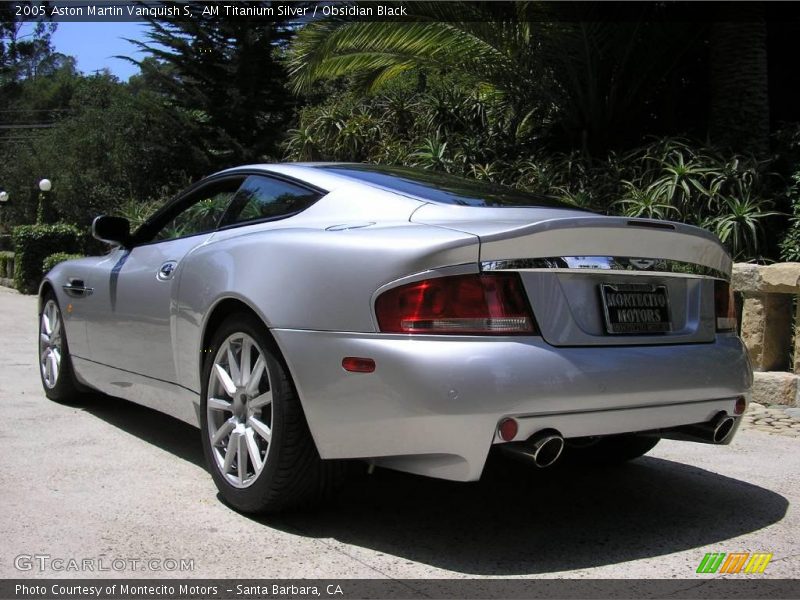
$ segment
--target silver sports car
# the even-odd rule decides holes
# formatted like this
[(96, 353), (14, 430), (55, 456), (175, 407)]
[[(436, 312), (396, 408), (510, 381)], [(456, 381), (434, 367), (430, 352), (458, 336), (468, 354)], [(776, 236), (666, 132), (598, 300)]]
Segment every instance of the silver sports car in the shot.
[(207, 177), (170, 202), (132, 234), (127, 220), (102, 215), (93, 223), (94, 236), (115, 246), (104, 256), (63, 262), (46, 275), (40, 289), (40, 373), (47, 397), (68, 402), (87, 387), (145, 405), (200, 427), (209, 469), (225, 500), (241, 511), (277, 510), (315, 499), (335, 485), (344, 459), (361, 459), (378, 466), (458, 481), (478, 480), (491, 449), (504, 451), (543, 468), (565, 457), (575, 461), (612, 462), (640, 457), (664, 437), (725, 445), (732, 439), (746, 406), (753, 375), (736, 329), (736, 311), (730, 286), (731, 258), (713, 234), (679, 223), (597, 215), (541, 197), (427, 171), (356, 164), (247, 165)]

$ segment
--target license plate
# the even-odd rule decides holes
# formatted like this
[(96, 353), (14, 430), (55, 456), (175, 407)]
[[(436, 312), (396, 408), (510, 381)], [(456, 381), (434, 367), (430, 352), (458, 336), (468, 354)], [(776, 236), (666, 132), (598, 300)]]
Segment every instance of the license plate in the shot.
[(601, 297), (607, 332), (611, 334), (633, 334), (662, 333), (671, 331), (669, 305), (667, 288), (663, 285), (637, 284), (601, 284)]

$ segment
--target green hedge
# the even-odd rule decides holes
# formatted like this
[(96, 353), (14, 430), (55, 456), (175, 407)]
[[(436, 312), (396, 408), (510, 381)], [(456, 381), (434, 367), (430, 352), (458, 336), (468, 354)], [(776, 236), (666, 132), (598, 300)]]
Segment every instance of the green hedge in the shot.
[(23, 293), (33, 293), (37, 291), (43, 275), (42, 269), (44, 260), (56, 252), (76, 253), (82, 250), (81, 233), (74, 225), (60, 223), (41, 225), (26, 225), (15, 227), (13, 231), (13, 240), (15, 252), (15, 267), (14, 282), (16, 289)]
[(58, 264), (65, 261), (82, 258), (82, 254), (63, 252), (59, 252), (49, 256), (43, 261), (42, 268), (42, 273), (45, 274)]
[(10, 251), (0, 251), (0, 278), (13, 278), (14, 266), (14, 253)]

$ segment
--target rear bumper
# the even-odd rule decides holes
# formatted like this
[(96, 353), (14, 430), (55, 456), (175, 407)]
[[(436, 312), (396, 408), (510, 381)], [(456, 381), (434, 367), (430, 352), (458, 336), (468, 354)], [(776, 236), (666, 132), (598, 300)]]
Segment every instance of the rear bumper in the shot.
[[(495, 431), (500, 420), (511, 415), (520, 419), (519, 440), (543, 428), (554, 428), (567, 438), (661, 429), (708, 420), (721, 409), (732, 415), (736, 396), (747, 395), (753, 379), (742, 343), (735, 335), (719, 335), (714, 343), (660, 346), (555, 348), (538, 337), (484, 337), (414, 336), (306, 331), (278, 329), (272, 331), (284, 354), (298, 390), (317, 447), (322, 458), (369, 458), (381, 465), (427, 475), (462, 481), (479, 479), (491, 445), (499, 442)], [(340, 365), (345, 356), (369, 357), (377, 362), (374, 374), (348, 373)]]

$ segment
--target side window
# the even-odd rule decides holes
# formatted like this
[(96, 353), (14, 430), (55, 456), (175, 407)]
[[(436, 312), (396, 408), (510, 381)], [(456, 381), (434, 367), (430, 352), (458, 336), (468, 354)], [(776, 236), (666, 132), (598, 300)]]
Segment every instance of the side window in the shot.
[(322, 196), (318, 193), (280, 180), (259, 176), (249, 176), (236, 194), (229, 209), (220, 225), (224, 226), (265, 219), (272, 219), (284, 217), (300, 212), (314, 203)]
[(225, 212), (241, 183), (242, 179), (233, 179), (218, 182), (202, 188), (187, 198), (181, 210), (160, 228), (151, 241), (161, 241), (180, 238), (212, 231), (216, 228), (222, 216)]

